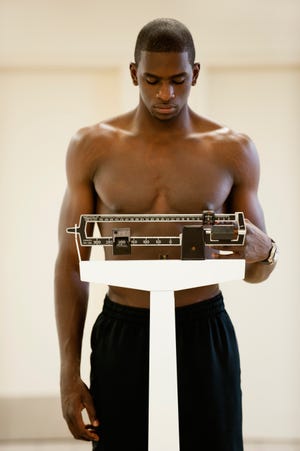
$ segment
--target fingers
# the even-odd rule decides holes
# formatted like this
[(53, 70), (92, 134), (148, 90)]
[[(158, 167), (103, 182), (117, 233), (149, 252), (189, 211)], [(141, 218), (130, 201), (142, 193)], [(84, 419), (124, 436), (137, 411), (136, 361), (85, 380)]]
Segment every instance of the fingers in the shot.
[(226, 249), (214, 249), (211, 255), (212, 258), (215, 259), (243, 259), (245, 258), (243, 249), (238, 249), (238, 250), (230, 248), (230, 250)]
[(99, 422), (96, 417), (96, 414), (92, 398), (86, 386), (82, 383), (70, 394), (63, 399), (63, 407), (64, 417), (72, 434), (76, 439), (88, 441), (97, 441), (100, 439), (96, 429), (99, 425)]
[(87, 424), (83, 421), (82, 410), (81, 408), (73, 408), (68, 410), (67, 414), (65, 416), (66, 421), (71, 432), (75, 439), (87, 441), (98, 441), (99, 437), (95, 429), (96, 426), (94, 426), (91, 424)]
[[(217, 259), (244, 259), (248, 263), (254, 263), (262, 261), (266, 258), (270, 249), (270, 243), (271, 241), (267, 234), (252, 223), (247, 219), (244, 221), (246, 222), (247, 230), (245, 242), (243, 246), (215, 246), (212, 254), (212, 258)], [(226, 251), (231, 251), (231, 253), (227, 253)]]
[(92, 440), (98, 441), (99, 437), (96, 431), (100, 424), (96, 416), (96, 411), (90, 395), (84, 400), (84, 404), (88, 417), (89, 421), (85, 426), (86, 430), (90, 433), (93, 438)]

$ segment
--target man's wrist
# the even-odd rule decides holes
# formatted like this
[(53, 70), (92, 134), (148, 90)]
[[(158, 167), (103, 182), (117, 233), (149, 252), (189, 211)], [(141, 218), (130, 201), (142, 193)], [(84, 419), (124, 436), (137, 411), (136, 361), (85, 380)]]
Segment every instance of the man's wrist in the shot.
[(79, 376), (80, 378), (80, 360), (76, 359), (74, 360), (76, 361), (68, 361), (61, 364), (61, 368), (60, 373), (62, 377), (73, 377), (75, 378)]

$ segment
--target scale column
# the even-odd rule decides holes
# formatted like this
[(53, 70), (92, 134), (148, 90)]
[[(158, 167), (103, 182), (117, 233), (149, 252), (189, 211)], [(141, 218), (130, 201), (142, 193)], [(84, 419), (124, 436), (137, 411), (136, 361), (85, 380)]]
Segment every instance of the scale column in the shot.
[(176, 343), (175, 304), (174, 291), (150, 291), (150, 340), (149, 381), (149, 442), (148, 451), (179, 451), (179, 431), (178, 408), (177, 371)]

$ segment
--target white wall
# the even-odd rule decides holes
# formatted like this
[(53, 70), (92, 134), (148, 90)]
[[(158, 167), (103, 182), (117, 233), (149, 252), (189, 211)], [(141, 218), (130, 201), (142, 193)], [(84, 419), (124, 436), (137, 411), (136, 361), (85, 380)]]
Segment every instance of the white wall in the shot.
[(118, 69), (104, 70), (25, 70), (0, 70), (0, 103), (1, 189), (0, 194), (2, 215), (1, 228), (2, 243), (1, 274), (2, 301), (0, 307), (0, 343), (1, 349), (0, 396), (25, 396), (58, 394), (58, 357), (53, 305), (53, 267), (57, 249), (57, 227), (58, 215), (65, 186), (65, 156), (68, 143), (72, 135), (79, 127), (96, 122), (99, 118), (116, 114), (119, 110), (120, 84)]
[(240, 343), (244, 403), (245, 435), (250, 436), (285, 437), (300, 436), (300, 360), (299, 343), (300, 337), (298, 323), (300, 310), (297, 280), (299, 276), (298, 246), (293, 243), (292, 236), (297, 237), (300, 218), (299, 206), (300, 180), (298, 176), (300, 161), (298, 135), (298, 122), (300, 115), (300, 69), (286, 68), (261, 68), (247, 69), (235, 68), (216, 68), (209, 71), (208, 89), (209, 105), (208, 111), (211, 116), (222, 118), (223, 122), (250, 135), (256, 144), (260, 155), (261, 167), (260, 199), (264, 209), (269, 235), (278, 241), (280, 249), (280, 262), (269, 280), (262, 284), (254, 285), (239, 283), (224, 288), (224, 292), (229, 294), (228, 308), (234, 319)]
[(300, 54), (299, 26), (300, 12), (298, 0), (254, 0), (250, 1), (234, 0), (212, 0), (208, 1), (188, 0), (184, 2), (177, 0), (153, 0), (146, 2), (135, 0), (112, 2), (100, 0), (0, 0), (0, 57), (2, 64), (7, 66), (32, 65), (52, 65), (75, 66), (79, 63), (85, 65), (114, 65), (132, 58), (134, 44), (138, 30), (147, 22), (157, 17), (174, 17), (186, 23), (193, 33), (197, 48), (198, 58), (210, 64), (233, 64), (237, 62), (245, 64), (291, 64), (299, 62)]

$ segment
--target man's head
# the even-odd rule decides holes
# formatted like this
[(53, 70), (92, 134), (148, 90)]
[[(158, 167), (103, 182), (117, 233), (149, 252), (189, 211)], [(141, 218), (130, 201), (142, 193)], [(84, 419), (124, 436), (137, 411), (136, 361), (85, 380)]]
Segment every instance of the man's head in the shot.
[(174, 19), (164, 18), (160, 18), (152, 21), (145, 25), (141, 30), (138, 35), (136, 43), (134, 55), (135, 57), (135, 63), (138, 65), (140, 61), (142, 51), (153, 52), (162, 52), (166, 53), (171, 52), (176, 52), (180, 53), (187, 52), (189, 61), (193, 68), (195, 57), (195, 49), (193, 39), (191, 34), (187, 27), (180, 22)]
[(130, 64), (130, 70), (133, 83), (140, 88), (140, 108), (145, 107), (151, 115), (161, 120), (166, 120), (178, 117), (180, 113), (186, 109), (191, 86), (195, 85), (200, 71), (200, 65), (194, 62), (195, 54), (195, 50), (192, 37), (188, 29), (181, 23), (173, 19), (156, 19), (143, 27), (138, 36), (135, 51), (135, 62)]

